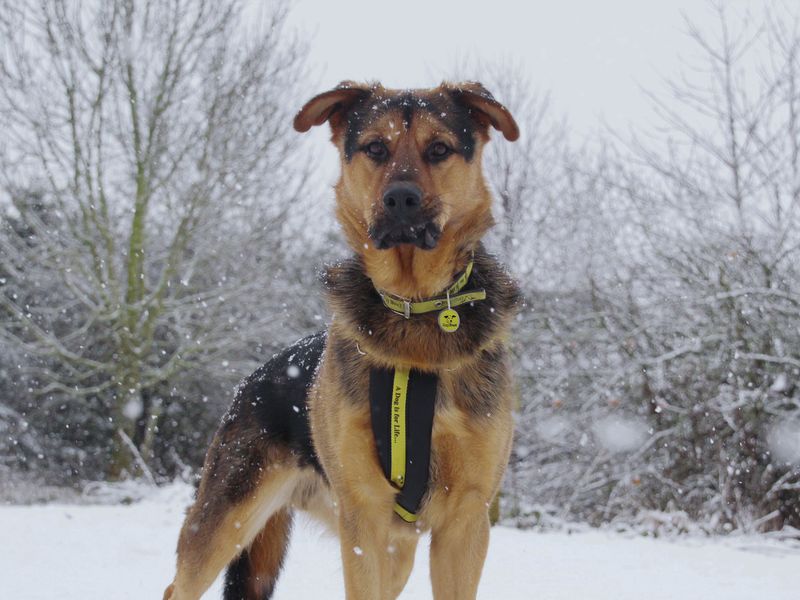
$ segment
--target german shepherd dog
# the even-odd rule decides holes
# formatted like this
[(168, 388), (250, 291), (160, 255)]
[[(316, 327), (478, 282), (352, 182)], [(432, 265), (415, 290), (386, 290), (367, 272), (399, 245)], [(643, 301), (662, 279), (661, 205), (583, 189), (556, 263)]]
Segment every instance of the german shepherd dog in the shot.
[[(489, 540), (489, 506), (498, 491), (512, 443), (513, 389), (506, 341), (521, 298), (516, 284), (480, 242), (492, 222), (491, 199), (482, 171), (482, 151), (492, 126), (512, 142), (520, 133), (511, 113), (479, 83), (443, 84), (433, 89), (399, 90), (347, 82), (308, 101), (296, 116), (294, 126), (299, 133), (328, 122), (341, 159), (341, 175), (335, 187), (336, 212), (354, 256), (328, 269), (323, 279), (333, 317), (326, 332), (303, 339), (273, 358), (242, 383), (209, 448), (195, 502), (188, 512), (178, 540), (176, 576), (165, 592), (164, 600), (197, 600), (226, 566), (225, 600), (263, 600), (271, 597), (286, 553), (294, 510), (302, 509), (325, 521), (340, 538), (347, 600), (389, 600), (402, 592), (411, 571), (420, 532), (431, 531), (430, 574), (435, 600), (475, 599)], [(389, 476), (385, 448), (381, 447), (370, 396), (386, 372), (417, 373), (421, 394), (409, 393), (405, 426), (422, 431), (417, 444), (411, 435), (407, 452), (425, 466), (419, 503), (398, 511), (401, 480)], [(428, 423), (417, 427), (414, 415), (428, 409)]]

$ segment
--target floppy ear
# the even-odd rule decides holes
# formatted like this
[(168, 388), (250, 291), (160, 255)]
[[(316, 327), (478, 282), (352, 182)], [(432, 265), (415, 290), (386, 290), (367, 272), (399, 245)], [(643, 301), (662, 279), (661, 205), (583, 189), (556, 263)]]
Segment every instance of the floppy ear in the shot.
[(494, 99), (493, 95), (481, 84), (477, 82), (467, 82), (450, 86), (451, 93), (457, 101), (478, 113), (477, 117), (501, 132), (508, 141), (518, 140), (520, 132), (516, 122), (508, 109)]
[(301, 132), (307, 132), (311, 127), (323, 124), (336, 114), (347, 109), (356, 101), (365, 97), (371, 93), (370, 89), (350, 81), (344, 81), (335, 88), (320, 94), (308, 101), (295, 116), (293, 124), (296, 131)]

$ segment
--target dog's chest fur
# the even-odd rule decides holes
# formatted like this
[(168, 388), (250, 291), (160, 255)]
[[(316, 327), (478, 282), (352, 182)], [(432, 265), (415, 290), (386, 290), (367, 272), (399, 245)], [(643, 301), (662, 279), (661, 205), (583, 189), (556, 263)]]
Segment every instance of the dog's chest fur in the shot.
[(436, 313), (416, 315), (409, 319), (387, 310), (356, 258), (329, 270), (325, 282), (334, 315), (320, 369), (310, 400), (314, 445), (332, 487), (347, 490), (357, 488), (350, 479), (373, 480), (375, 484), (369, 495), (394, 494), (379, 469), (370, 423), (369, 374), (372, 367), (393, 368), (402, 365), (433, 373), (438, 377), (432, 443), (430, 483), (427, 506), (447, 507), (449, 494), (463, 488), (496, 486), (506, 460), (510, 442), (513, 389), (505, 340), (521, 297), (515, 284), (497, 262), (480, 248), (475, 255), (475, 266), (467, 289), (486, 289), (487, 300), (459, 307), (461, 327), (451, 334), (438, 328)]
[[(333, 329), (344, 342), (358, 343), (357, 355), (368, 355), (371, 361), (392, 368), (400, 363), (423, 370), (453, 369), (479, 359), (482, 351), (504, 345), (512, 320), (515, 316), (521, 299), (518, 288), (502, 266), (479, 246), (475, 253), (472, 275), (464, 291), (483, 288), (486, 292), (485, 300), (457, 307), (462, 321), (459, 329), (452, 333), (442, 331), (438, 325), (436, 312), (415, 315), (409, 319), (390, 311), (385, 307), (359, 259), (353, 258), (329, 269), (324, 280), (334, 318)], [(346, 363), (346, 354), (337, 354)], [(336, 352), (347, 350), (339, 347)]]

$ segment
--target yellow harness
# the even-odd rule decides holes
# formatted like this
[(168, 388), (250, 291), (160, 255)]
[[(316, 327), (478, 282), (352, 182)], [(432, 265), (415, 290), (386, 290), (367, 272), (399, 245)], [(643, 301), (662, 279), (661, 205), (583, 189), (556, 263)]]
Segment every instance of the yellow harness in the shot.
[[(431, 438), (438, 383), (437, 375), (398, 365), (395, 369), (371, 368), (370, 373), (370, 389), (369, 394), (372, 425), (379, 461), (385, 476), (398, 491), (395, 500), (394, 512), (407, 522), (414, 523), (428, 487), (431, 447)], [(443, 296), (415, 302), (386, 292), (379, 292), (385, 306), (408, 319), (413, 315), (439, 311), (438, 322), (441, 329), (451, 334), (459, 328), (460, 319), (453, 307), (486, 299), (485, 289), (462, 291), (469, 281), (473, 268), (473, 259), (470, 259), (465, 269), (445, 291)]]
[(428, 487), (432, 429), (438, 381), (438, 377), (434, 374), (403, 367), (393, 369), (371, 368), (369, 397), (372, 426), (379, 462), (386, 478), (398, 490), (395, 499), (394, 512), (407, 522), (414, 522)]

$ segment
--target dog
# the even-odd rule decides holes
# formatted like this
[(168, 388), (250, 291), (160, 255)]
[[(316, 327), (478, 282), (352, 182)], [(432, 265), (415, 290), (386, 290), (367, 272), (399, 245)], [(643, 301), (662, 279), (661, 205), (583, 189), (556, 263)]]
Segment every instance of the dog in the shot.
[(335, 187), (337, 217), (354, 256), (327, 269), (322, 280), (333, 316), (327, 331), (305, 338), (278, 354), (242, 383), (208, 450), (194, 504), (189, 509), (178, 540), (176, 576), (164, 593), (164, 600), (197, 600), (226, 566), (225, 600), (263, 600), (272, 596), (289, 541), (293, 511), (302, 509), (326, 523), (339, 535), (347, 600), (389, 600), (399, 596), (410, 574), (420, 533), (430, 531), (430, 576), (435, 600), (474, 600), (490, 538), (489, 507), (499, 489), (512, 444), (514, 393), (507, 342), (522, 297), (514, 281), (480, 242), (492, 224), (491, 197), (482, 170), (482, 153), (492, 127), (514, 142), (520, 134), (512, 114), (479, 83), (444, 84), (432, 89), (397, 90), (345, 81), (305, 103), (293, 122), (298, 132), (328, 123), (341, 160), (341, 175)]

